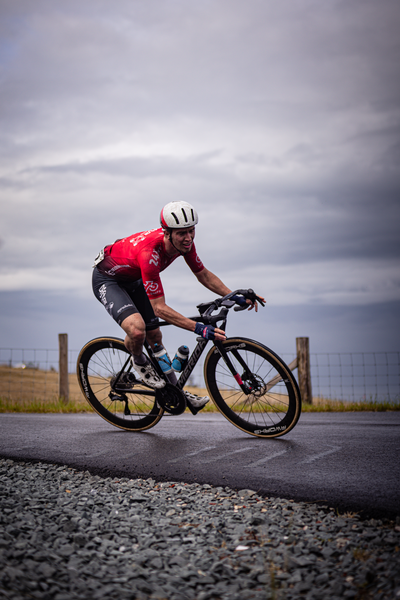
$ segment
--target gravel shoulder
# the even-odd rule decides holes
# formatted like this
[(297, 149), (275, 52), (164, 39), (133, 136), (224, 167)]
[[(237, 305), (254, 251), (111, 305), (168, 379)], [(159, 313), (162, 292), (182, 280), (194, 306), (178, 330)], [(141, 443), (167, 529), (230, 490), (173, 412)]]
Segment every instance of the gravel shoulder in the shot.
[(337, 515), (332, 509), (313, 504), (260, 496), (251, 490), (238, 490), (195, 483), (165, 482), (159, 483), (152, 479), (105, 478), (65, 466), (0, 459), (1, 512), (0, 517), (0, 597), (9, 600), (32, 598), (47, 600), (99, 599), (218, 600), (323, 598), (388, 599), (400, 598), (400, 521), (360, 520), (356, 514)]

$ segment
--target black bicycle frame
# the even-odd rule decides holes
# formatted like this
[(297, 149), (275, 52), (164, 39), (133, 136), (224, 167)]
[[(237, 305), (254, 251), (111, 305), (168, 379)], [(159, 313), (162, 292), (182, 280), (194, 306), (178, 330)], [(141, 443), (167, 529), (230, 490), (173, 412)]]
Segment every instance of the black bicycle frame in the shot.
[[(184, 369), (179, 376), (178, 381), (176, 386), (178, 389), (182, 389), (186, 383), (195, 367), (203, 352), (209, 340), (206, 340), (201, 338), (197, 338), (197, 342), (198, 342), (193, 351), (188, 358), (188, 362)], [(144, 344), (149, 356), (153, 359), (153, 363), (158, 372), (160, 376), (164, 377), (162, 370), (154, 356), (154, 354), (150, 346), (146, 340)], [(159, 323), (159, 326), (166, 326), (171, 325), (170, 323), (163, 321)]]
[(189, 358), (186, 366), (182, 372), (178, 380), (177, 387), (182, 390), (195, 367), (207, 344), (209, 340), (198, 339), (198, 342), (192, 353)]
[[(204, 350), (209, 340), (198, 337), (196, 342), (198, 342), (190, 356), (188, 362), (178, 379), (176, 387), (182, 390), (194, 369)], [(228, 368), (246, 396), (251, 392), (243, 382), (241, 377), (234, 367), (221, 342), (214, 339), (214, 345), (222, 357)], [(222, 308), (219, 314), (215, 316), (207, 315), (206, 312), (202, 315), (193, 317), (188, 317), (193, 321), (205, 323), (209, 323), (215, 326), (217, 322), (222, 321), (220, 328), (225, 331), (227, 316), (229, 311), (228, 308)], [(164, 377), (162, 370), (154, 356), (154, 354), (146, 339), (144, 343), (147, 352), (152, 359), (155, 367), (159, 374)], [(233, 353), (245, 370), (248, 371), (248, 367), (245, 363), (238, 353)], [(167, 326), (172, 324), (162, 320), (159, 324), (160, 327)]]

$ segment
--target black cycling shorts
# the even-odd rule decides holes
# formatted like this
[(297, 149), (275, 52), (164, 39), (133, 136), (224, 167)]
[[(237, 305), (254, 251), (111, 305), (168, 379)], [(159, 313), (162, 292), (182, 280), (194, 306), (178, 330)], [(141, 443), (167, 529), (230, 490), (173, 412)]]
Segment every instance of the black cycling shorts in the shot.
[(120, 325), (124, 319), (133, 314), (140, 313), (146, 325), (146, 330), (152, 330), (158, 328), (159, 324), (159, 320), (155, 315), (152, 307), (145, 290), (141, 279), (136, 281), (128, 282), (119, 282), (112, 278), (103, 274), (95, 267), (93, 271), (92, 284), (94, 293), (96, 297), (104, 306), (113, 319)]

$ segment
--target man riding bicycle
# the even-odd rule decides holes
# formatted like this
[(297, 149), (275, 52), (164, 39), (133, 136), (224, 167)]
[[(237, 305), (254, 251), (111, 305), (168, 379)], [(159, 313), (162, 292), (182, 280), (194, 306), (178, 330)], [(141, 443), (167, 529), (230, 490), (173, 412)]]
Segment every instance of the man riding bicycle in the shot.
[[(232, 292), (221, 280), (204, 266), (197, 254), (194, 243), (195, 227), (198, 222), (197, 212), (189, 203), (182, 201), (168, 203), (162, 210), (160, 216), (161, 228), (137, 233), (119, 240), (104, 248), (95, 259), (93, 274), (93, 290), (96, 297), (125, 332), (125, 346), (131, 354), (133, 367), (143, 381), (152, 388), (158, 389), (165, 386), (165, 381), (159, 376), (151, 363), (143, 352), (143, 345), (146, 338), (153, 351), (162, 347), (162, 335), (159, 326), (159, 318), (208, 339), (226, 340), (225, 332), (219, 328), (199, 323), (185, 317), (167, 305), (159, 273), (164, 270), (178, 257), (182, 256), (200, 283), (217, 295), (224, 296)], [(207, 396), (199, 397), (184, 390), (188, 404), (197, 409), (201, 408), (210, 400)], [(257, 301), (246, 300), (242, 295), (235, 298), (238, 304), (249, 304), (249, 309), (257, 308)], [(177, 384), (177, 378), (172, 370), (167, 376), (170, 383)]]

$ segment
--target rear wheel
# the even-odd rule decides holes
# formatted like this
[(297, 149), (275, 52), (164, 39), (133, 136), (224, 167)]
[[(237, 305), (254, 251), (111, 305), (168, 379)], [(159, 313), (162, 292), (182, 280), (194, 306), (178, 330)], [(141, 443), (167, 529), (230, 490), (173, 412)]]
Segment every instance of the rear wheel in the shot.
[(82, 391), (88, 402), (97, 413), (108, 422), (122, 429), (139, 431), (151, 428), (161, 419), (164, 411), (156, 402), (155, 391), (145, 387), (137, 380), (130, 364), (130, 355), (124, 345), (123, 340), (105, 337), (95, 339), (86, 344), (79, 354), (77, 365), (78, 380)]
[(284, 361), (270, 349), (257, 342), (243, 338), (230, 338), (221, 343), (237, 374), (235, 378), (216, 346), (212, 348), (205, 359), (204, 368), (204, 375), (208, 391), (214, 403), (222, 414), (233, 424), (244, 431), (254, 436), (271, 438), (281, 436), (287, 433), (296, 425), (301, 413), (301, 400), (297, 383), (292, 373)]

